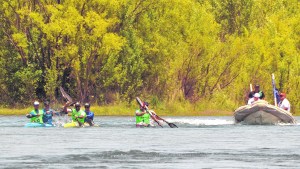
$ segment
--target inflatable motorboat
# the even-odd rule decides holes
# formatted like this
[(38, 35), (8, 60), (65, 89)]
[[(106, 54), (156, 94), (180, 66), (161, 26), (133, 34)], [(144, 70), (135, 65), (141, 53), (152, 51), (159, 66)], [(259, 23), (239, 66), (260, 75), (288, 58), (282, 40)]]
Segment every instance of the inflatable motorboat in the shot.
[(257, 101), (256, 101), (250, 105), (248, 105), (242, 106), (235, 110), (234, 115), (235, 122), (238, 123), (254, 125), (269, 125), (281, 123), (294, 124), (296, 124), (296, 120), (294, 118), (291, 113), (276, 106), (269, 104), (267, 101), (263, 100), (259, 100)]

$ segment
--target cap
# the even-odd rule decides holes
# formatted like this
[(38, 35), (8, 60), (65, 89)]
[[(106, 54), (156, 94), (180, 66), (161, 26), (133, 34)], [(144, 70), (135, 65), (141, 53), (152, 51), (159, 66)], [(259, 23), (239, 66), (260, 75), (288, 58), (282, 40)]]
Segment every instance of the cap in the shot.
[(81, 106), (79, 102), (76, 102), (75, 105), (75, 107), (80, 107)]
[(260, 96), (260, 94), (259, 93), (255, 93), (254, 96), (254, 97), (259, 98)]
[(33, 104), (34, 106), (39, 105), (39, 102), (37, 101), (36, 100)]
[(260, 87), (257, 83), (255, 86), (256, 87)]
[(90, 107), (90, 104), (89, 103), (85, 103), (84, 107)]

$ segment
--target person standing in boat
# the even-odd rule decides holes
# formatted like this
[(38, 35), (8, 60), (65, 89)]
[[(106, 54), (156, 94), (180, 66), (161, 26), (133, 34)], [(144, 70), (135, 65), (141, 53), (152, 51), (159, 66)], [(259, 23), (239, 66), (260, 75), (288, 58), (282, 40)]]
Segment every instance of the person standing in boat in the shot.
[(50, 103), (49, 101), (45, 101), (44, 103), (43, 116), (43, 122), (48, 124), (53, 125), (52, 122), (52, 117), (54, 116), (55, 112), (53, 109), (50, 109)]
[(278, 107), (279, 107), (289, 112), (290, 112), (290, 107), (291, 109), (290, 103), (286, 97), (286, 93), (280, 93), (280, 103), (279, 101)]
[(253, 97), (248, 100), (248, 105), (250, 105), (254, 103), (255, 101), (260, 100), (260, 94), (259, 93), (255, 93)]
[[(83, 110), (79, 109), (81, 108), (81, 106), (79, 102), (76, 102), (75, 105), (75, 109), (72, 109), (71, 111), (72, 121), (74, 122), (78, 122), (79, 126), (82, 126), (84, 123), (85, 122), (86, 114)], [(68, 107), (70, 103), (68, 101), (64, 106), (64, 107), (63, 111), (66, 112), (70, 112), (69, 109), (66, 108)]]
[(85, 103), (84, 108), (85, 106), (85, 111), (86, 115), (85, 122), (87, 122), (90, 126), (94, 126), (95, 124), (93, 120), (94, 118), (94, 113), (90, 111), (90, 104), (89, 103)]
[(25, 116), (28, 118), (30, 118), (30, 122), (35, 123), (43, 123), (43, 111), (41, 110), (39, 110), (39, 103), (40, 102), (36, 101), (33, 103), (34, 109), (35, 110), (33, 110), (28, 114)]
[(257, 83), (255, 86), (255, 90), (250, 92), (248, 95), (249, 99), (254, 97), (255, 92), (256, 93), (259, 93), (260, 95), (260, 97), (258, 98), (263, 99), (265, 98), (265, 95), (263, 91), (259, 89), (261, 88), (260, 87)]

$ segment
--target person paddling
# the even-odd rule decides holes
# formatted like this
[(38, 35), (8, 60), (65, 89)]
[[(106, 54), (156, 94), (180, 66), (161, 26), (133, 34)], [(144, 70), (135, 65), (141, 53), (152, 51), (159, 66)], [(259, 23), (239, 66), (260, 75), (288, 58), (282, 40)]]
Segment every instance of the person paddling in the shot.
[[(148, 114), (146, 107), (150, 106), (148, 102), (143, 102), (143, 105), (140, 106), (140, 109), (136, 110), (135, 114), (136, 118), (136, 126), (137, 128), (146, 127), (154, 126), (150, 121), (150, 117), (152, 118), (156, 118), (154, 116), (150, 116), (149, 112)], [(148, 110), (149, 111), (154, 115), (156, 115), (154, 111), (151, 110)], [(157, 119), (153, 119), (156, 120), (157, 122)]]
[(39, 102), (37, 101), (36, 100), (33, 104), (34, 108), (30, 113), (25, 116), (28, 118), (30, 118), (30, 122), (37, 123), (43, 123), (43, 111), (41, 110), (39, 110)]
[(85, 106), (85, 111), (86, 115), (85, 122), (87, 122), (90, 126), (94, 126), (95, 124), (93, 120), (94, 118), (94, 113), (90, 111), (90, 104), (89, 103), (85, 103), (84, 108)]
[(44, 103), (43, 116), (43, 122), (48, 124), (53, 125), (52, 122), (52, 117), (54, 116), (55, 112), (53, 109), (50, 109), (50, 103), (49, 101), (45, 101)]
[[(72, 122), (76, 122), (80, 125), (78, 126), (83, 126), (84, 122), (85, 122), (86, 114), (83, 110), (79, 109), (81, 108), (81, 106), (79, 102), (76, 102), (75, 105), (75, 109), (73, 109), (71, 110)], [(64, 106), (64, 112), (69, 112), (67, 108), (68, 107), (70, 103), (68, 101)]]

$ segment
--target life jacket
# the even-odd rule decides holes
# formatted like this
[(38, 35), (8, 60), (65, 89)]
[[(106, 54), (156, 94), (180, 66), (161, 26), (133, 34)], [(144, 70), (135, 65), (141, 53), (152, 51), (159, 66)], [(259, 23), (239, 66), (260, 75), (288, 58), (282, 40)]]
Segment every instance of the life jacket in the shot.
[(41, 116), (37, 116), (30, 118), (30, 122), (41, 123), (43, 123), (43, 111), (41, 110), (35, 111), (37, 110), (33, 110), (29, 113), (33, 115), (38, 115), (38, 114)]
[(94, 113), (90, 111), (88, 112), (85, 111), (86, 114), (86, 118), (92, 120), (93, 120), (94, 116)]
[[(81, 123), (82, 124), (85, 122), (86, 114), (85, 112), (81, 110), (77, 111), (78, 110), (74, 109), (72, 111), (72, 119), (73, 121), (77, 121)], [(75, 117), (76, 115), (79, 116), (83, 115), (85, 117), (83, 118), (77, 118)]]
[(52, 123), (53, 110), (51, 109), (47, 110), (51, 113), (45, 113), (47, 112), (44, 108), (43, 111), (43, 122), (46, 123), (50, 123), (48, 124)]
[[(142, 122), (146, 124), (150, 124), (150, 114), (148, 113), (146, 113), (141, 116), (137, 116), (136, 114), (136, 124), (138, 124)], [(141, 113), (142, 112), (139, 108), (138, 110), (135, 111)]]

